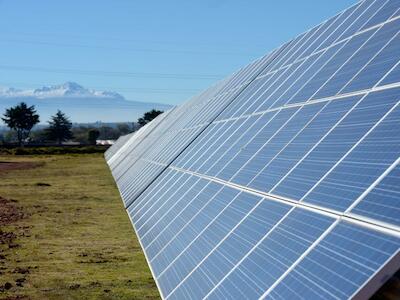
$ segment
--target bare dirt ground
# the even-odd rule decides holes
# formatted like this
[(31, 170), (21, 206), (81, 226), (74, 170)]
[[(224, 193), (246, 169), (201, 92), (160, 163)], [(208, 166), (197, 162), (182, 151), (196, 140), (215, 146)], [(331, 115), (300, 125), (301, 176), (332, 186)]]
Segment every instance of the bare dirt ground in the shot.
[(8, 171), (15, 170), (19, 170), (32, 169), (43, 165), (43, 163), (33, 162), (8, 162), (0, 161), (0, 174)]
[[(0, 276), (8, 270), (4, 266), (7, 260), (7, 252), (12, 249), (20, 247), (14, 242), (18, 235), (15, 232), (8, 230), (3, 231), (4, 228), (9, 228), (9, 226), (28, 216), (23, 211), (22, 207), (18, 205), (17, 200), (10, 199), (6, 199), (0, 196), (0, 245), (3, 245), (0, 249)], [(0, 161), (0, 175), (12, 170), (22, 170), (35, 168), (44, 164), (33, 162), (6, 162)], [(0, 292), (4, 291), (12, 287), (13, 283), (8, 282), (0, 286)], [(26, 279), (24, 275), (13, 284), (18, 286), (22, 286)], [(28, 274), (30, 270), (24, 270), (16, 269), (11, 272), (15, 273)], [(23, 297), (11, 298), (5, 298), (9, 300), (14, 299), (23, 299)]]
[[(9, 228), (8, 226), (12, 224), (16, 223), (20, 220), (28, 216), (24, 213), (22, 208), (18, 204), (16, 200), (11, 200), (0, 197), (0, 258), (0, 276), (7, 272), (11, 272), (16, 274), (20, 274), (19, 278), (14, 282), (7, 282), (3, 285), (0, 286), (0, 292), (3, 292), (15, 286), (22, 286), (26, 280), (26, 278), (29, 273), (29, 269), (17, 268), (13, 270), (9, 270), (5, 265), (7, 265), (7, 259), (9, 252), (21, 245), (15, 243), (15, 239), (20, 235), (20, 233), (16, 233), (10, 230), (3, 231), (2, 228)], [(26, 299), (25, 297), (17, 296), (15, 297), (9, 297), (4, 299), (10, 300), (15, 299)], [(22, 235), (28, 234), (29, 228), (23, 228)]]
[(0, 225), (7, 225), (13, 222), (15, 222), (23, 218), (24, 215), (21, 208), (16, 205), (17, 201), (15, 200), (11, 200), (5, 199), (0, 196), (0, 207), (2, 208), (0, 211)]
[[(22, 231), (15, 232), (9, 229), (14, 228), (10, 225), (18, 226), (18, 221), (28, 217), (28, 214), (24, 213), (23, 208), (19, 205), (17, 200), (4, 198), (0, 196), (0, 276), (9, 272), (21, 275), (13, 282), (7, 282), (0, 286), (0, 293), (8, 290), (14, 286), (22, 287), (26, 281), (29, 274), (29, 268), (17, 268), (10, 270), (6, 267), (7, 263), (7, 258), (12, 250), (21, 246), (15, 242), (18, 236), (23, 235), (29, 235), (29, 227), (24, 226), (17, 229), (22, 229)], [(43, 163), (33, 162), (8, 162), (0, 161), (0, 176), (12, 170), (23, 170), (32, 169), (43, 165)], [(3, 298), (6, 300), (19, 300), (28, 299), (26, 296), (19, 295)]]
[[(6, 199), (0, 196), (0, 245), (6, 246), (1, 248), (0, 249), (0, 265), (4, 265), (7, 258), (5, 247), (7, 249), (17, 248), (20, 245), (13, 243), (17, 236), (18, 235), (11, 231), (4, 231), (1, 229), (16, 222), (28, 216), (23, 212), (22, 207), (18, 205), (18, 201), (11, 199)], [(31, 169), (42, 165), (38, 163), (26, 162), (4, 162), (0, 161), (0, 174), (12, 170), (18, 170)], [(0, 286), (0, 291), (7, 289), (9, 285)], [(0, 275), (3, 274), (4, 267), (0, 267)]]

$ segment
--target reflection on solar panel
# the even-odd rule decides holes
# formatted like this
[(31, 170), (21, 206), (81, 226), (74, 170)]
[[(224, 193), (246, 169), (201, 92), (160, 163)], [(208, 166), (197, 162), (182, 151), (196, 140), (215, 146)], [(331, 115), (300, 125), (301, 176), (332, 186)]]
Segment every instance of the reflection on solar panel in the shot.
[(231, 298), (308, 299), (366, 298), (376, 291), (400, 266), (400, 105), (400, 0), (367, 0), (359, 2), (343, 12), (302, 34), (185, 103), (163, 114), (134, 134), (123, 138), (105, 154), (163, 299)]

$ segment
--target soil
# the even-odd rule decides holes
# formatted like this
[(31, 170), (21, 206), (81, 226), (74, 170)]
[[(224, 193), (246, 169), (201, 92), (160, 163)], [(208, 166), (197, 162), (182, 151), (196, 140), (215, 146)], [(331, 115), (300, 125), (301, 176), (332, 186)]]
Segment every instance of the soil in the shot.
[(13, 170), (22, 170), (35, 168), (43, 165), (43, 163), (31, 162), (8, 162), (0, 161), (0, 175), (5, 172)]
[[(10, 249), (20, 247), (20, 245), (14, 242), (19, 235), (12, 230), (15, 226), (10, 226), (5, 229), (3, 227), (17, 222), (26, 217), (26, 216), (16, 200), (7, 199), (0, 197), (0, 264), (4, 266), (10, 253)], [(26, 281), (26, 276), (30, 273), (29, 269), (17, 267), (12, 271), (5, 267), (2, 267), (0, 271), (0, 275), (6, 273), (12, 273), (19, 274), (21, 278), (17, 278), (14, 283), (6, 282), (0, 286), (0, 298), (9, 300), (17, 300), (28, 299), (25, 295), (18, 295), (2, 298), (1, 294), (13, 288), (22, 288)]]
[[(13, 232), (14, 230), (9, 231), (14, 227), (8, 227), (8, 230), (3, 227), (17, 222), (27, 216), (19, 205), (17, 200), (10, 199), (6, 199), (0, 196), (0, 264), (4, 265), (10, 250), (9, 249), (21, 247), (14, 242), (17, 237), (17, 233)], [(21, 170), (30, 169), (38, 167), (43, 164), (38, 163), (24, 162), (0, 162), (0, 176), (5, 173), (12, 170)], [(20, 274), (21, 277), (17, 279), (13, 283), (7, 282), (0, 286), (0, 295), (14, 287), (22, 288), (26, 280), (26, 276), (29, 274), (29, 270), (25, 268), (17, 268), (12, 271), (12, 273)], [(24, 300), (29, 298), (23, 295), (15, 295), (4, 299), (11, 300)], [(5, 272), (9, 273), (12, 270), (7, 270), (6, 266), (0, 270), (0, 275)], [(24, 233), (28, 230), (24, 229)]]
[[(0, 215), (0, 226), (3, 225), (7, 225), (11, 223), (15, 222), (23, 218), (24, 218), (24, 214), (22, 210), (18, 205), (17, 207), (17, 201), (15, 200), (11, 200), (0, 197), (0, 208), (1, 206)], [(1, 242), (1, 238), (2, 234), (0, 230), (0, 244)]]

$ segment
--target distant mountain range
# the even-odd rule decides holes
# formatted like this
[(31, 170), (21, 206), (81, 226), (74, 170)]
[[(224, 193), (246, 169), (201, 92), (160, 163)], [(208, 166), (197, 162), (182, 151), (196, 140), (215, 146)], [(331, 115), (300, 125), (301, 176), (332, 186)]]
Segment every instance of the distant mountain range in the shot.
[(109, 122), (132, 122), (137, 120), (143, 113), (152, 109), (165, 110), (170, 109), (172, 106), (164, 104), (133, 101), (128, 101), (121, 95), (117, 93), (108, 91), (99, 91), (88, 89), (74, 82), (68, 82), (61, 85), (47, 86), (36, 89), (28, 90), (22, 90), (11, 88), (0, 88), (0, 115), (3, 115), (6, 109), (21, 102), (25, 102), (29, 105), (35, 105), (40, 117), (41, 123), (45, 123), (49, 120), (50, 116), (55, 114), (58, 109), (67, 114), (73, 123)]

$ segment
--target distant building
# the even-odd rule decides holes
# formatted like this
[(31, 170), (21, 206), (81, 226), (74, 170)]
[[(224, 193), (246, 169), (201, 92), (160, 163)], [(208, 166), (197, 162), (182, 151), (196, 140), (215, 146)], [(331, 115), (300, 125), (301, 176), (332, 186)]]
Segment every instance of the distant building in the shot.
[(96, 140), (96, 145), (113, 145), (115, 142), (115, 140)]
[(80, 142), (70, 141), (66, 141), (62, 142), (62, 145), (73, 146), (77, 146), (81, 144)]

